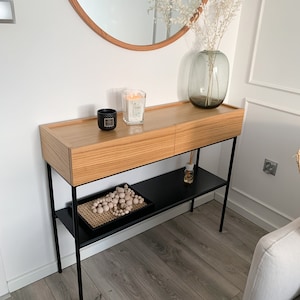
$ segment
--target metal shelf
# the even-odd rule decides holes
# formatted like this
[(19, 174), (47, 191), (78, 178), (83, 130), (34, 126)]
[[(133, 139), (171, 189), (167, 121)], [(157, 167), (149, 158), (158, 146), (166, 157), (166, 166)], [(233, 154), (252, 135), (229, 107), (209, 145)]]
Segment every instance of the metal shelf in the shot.
[[(226, 185), (226, 181), (201, 168), (197, 168), (195, 171), (194, 183), (190, 184), (184, 184), (183, 179), (184, 169), (182, 168), (177, 170), (131, 185), (137, 192), (154, 203), (154, 208), (133, 218), (127, 218), (120, 222), (113, 223), (98, 230), (90, 230), (81, 222), (79, 222), (79, 242), (81, 248), (94, 242), (131, 226), (171, 208), (205, 194), (216, 189)], [(69, 206), (56, 212), (57, 218), (63, 223), (70, 233), (74, 236), (72, 212)]]

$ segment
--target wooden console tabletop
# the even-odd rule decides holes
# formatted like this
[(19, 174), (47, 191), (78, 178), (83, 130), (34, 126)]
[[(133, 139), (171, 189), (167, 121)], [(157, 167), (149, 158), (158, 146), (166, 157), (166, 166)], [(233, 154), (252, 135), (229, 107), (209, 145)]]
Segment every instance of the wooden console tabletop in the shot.
[(43, 158), (52, 167), (70, 184), (74, 187), (124, 171), (138, 167), (198, 148), (238, 136), (241, 132), (244, 110), (224, 104), (214, 109), (202, 109), (194, 107), (190, 102), (178, 102), (170, 104), (146, 108), (144, 124), (129, 126), (122, 121), (122, 113), (118, 113), (117, 128), (111, 131), (101, 131), (98, 127), (96, 117), (79, 119), (48, 124), (40, 125), (40, 130)]

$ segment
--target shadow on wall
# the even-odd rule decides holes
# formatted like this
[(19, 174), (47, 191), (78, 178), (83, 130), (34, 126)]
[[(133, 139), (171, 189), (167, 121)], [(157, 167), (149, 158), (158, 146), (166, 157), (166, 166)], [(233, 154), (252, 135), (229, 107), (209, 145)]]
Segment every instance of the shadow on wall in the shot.
[(118, 111), (122, 111), (122, 91), (128, 87), (123, 87), (121, 88), (113, 88), (108, 90), (107, 93), (108, 104), (110, 108), (113, 108), (117, 110)]
[(177, 90), (178, 99), (181, 100), (188, 100), (188, 85), (190, 69), (191, 66), (194, 58), (198, 52), (199, 51), (191, 50), (185, 54), (182, 59), (180, 63), (178, 75)]
[(121, 95), (122, 91), (126, 88), (112, 88), (107, 91), (107, 104), (105, 104), (105, 107), (99, 106), (99, 107), (94, 104), (90, 104), (81, 106), (78, 108), (78, 112), (79, 118), (93, 117), (97, 115), (97, 110), (103, 108), (110, 108), (115, 109), (118, 111), (122, 111), (122, 106)]
[(95, 105), (91, 104), (87, 105), (79, 106), (78, 110), (78, 114), (79, 118), (83, 118), (96, 116), (96, 111), (97, 109)]

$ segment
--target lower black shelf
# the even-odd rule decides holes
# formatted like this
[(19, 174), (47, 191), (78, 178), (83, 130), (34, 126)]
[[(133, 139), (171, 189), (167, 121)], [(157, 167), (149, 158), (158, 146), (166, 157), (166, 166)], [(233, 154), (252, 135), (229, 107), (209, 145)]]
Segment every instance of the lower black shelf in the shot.
[[(135, 219), (129, 219), (129, 221), (122, 225), (110, 226), (95, 232), (89, 230), (79, 222), (79, 239), (80, 247), (83, 247), (94, 242), (131, 226), (144, 220), (160, 213), (185, 202), (205, 194), (226, 185), (226, 181), (201, 168), (197, 168), (195, 171), (194, 182), (191, 184), (186, 184), (183, 182), (184, 170), (183, 168), (131, 185), (136, 191), (153, 202), (154, 204), (154, 209)], [(66, 227), (73, 236), (74, 236), (72, 215), (69, 208), (65, 208), (60, 210), (56, 211), (56, 215)]]

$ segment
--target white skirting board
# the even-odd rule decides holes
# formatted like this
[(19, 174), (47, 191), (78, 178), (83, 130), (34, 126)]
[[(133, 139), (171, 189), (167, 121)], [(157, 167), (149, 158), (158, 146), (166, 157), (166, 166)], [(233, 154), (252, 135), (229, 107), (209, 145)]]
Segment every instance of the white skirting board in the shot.
[[(1, 253), (0, 254), (0, 300), (4, 300), (8, 298), (9, 294), (7, 297), (8, 291), (9, 293), (8, 289), (6, 277)], [(7, 298), (4, 298), (5, 297)]]
[(12, 296), (10, 294), (6, 294), (1, 296), (0, 295), (0, 300), (5, 300), (10, 298)]
[[(240, 194), (237, 202), (234, 198), (229, 196), (235, 191), (231, 190), (228, 197), (227, 207), (231, 209), (252, 222), (269, 232), (281, 227), (290, 222), (291, 220), (286, 216), (277, 211), (276, 211), (271, 208), (266, 206), (261, 203), (254, 200), (250, 198), (243, 197), (242, 198)], [(222, 192), (216, 192), (214, 197), (218, 202), (223, 203), (224, 196)], [(225, 223), (226, 221), (226, 215), (225, 217)]]
[[(167, 211), (142, 222), (106, 238), (92, 244), (81, 249), (81, 260), (85, 259), (100, 252), (134, 236), (171, 219), (190, 210), (191, 206), (191, 202), (187, 202)], [(55, 261), (32, 272), (23, 275), (8, 282), (8, 286), (10, 293), (45, 277), (57, 272), (57, 265)], [(214, 191), (203, 196), (196, 198), (194, 204), (194, 208), (214, 199)], [(62, 257), (62, 267), (65, 268), (76, 263), (75, 253), (64, 257)]]
[[(104, 239), (81, 249), (81, 259), (85, 259), (119, 243), (173, 218), (190, 210), (190, 201), (142, 222), (122, 231)], [(238, 202), (229, 197), (234, 191), (229, 192), (227, 207), (233, 210), (254, 223), (268, 231), (272, 231), (291, 221), (279, 213), (261, 205), (260, 203), (257, 203), (248, 198)], [(9, 281), (8, 284), (9, 291), (12, 292), (45, 277), (57, 272), (57, 268), (56, 261), (53, 262), (34, 271)], [(224, 194), (223, 190), (218, 190), (216, 193), (212, 192), (195, 200), (195, 207), (201, 205), (214, 199), (223, 204)], [(62, 266), (65, 268), (76, 263), (75, 253), (64, 257), (62, 257)], [(8, 298), (9, 294), (8, 295), (0, 296), (0, 300), (4, 300)], [(224, 223), (226, 227), (226, 215), (225, 217)]]

